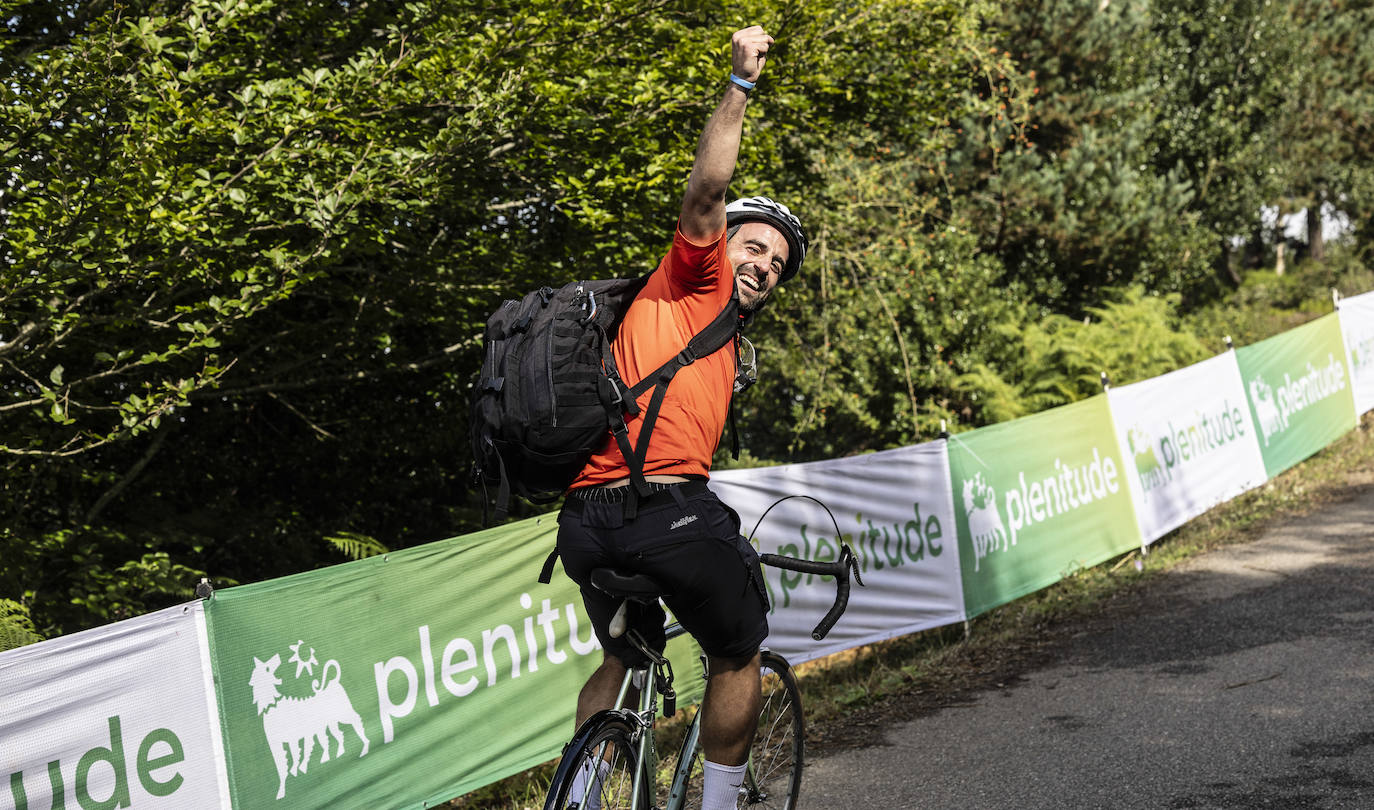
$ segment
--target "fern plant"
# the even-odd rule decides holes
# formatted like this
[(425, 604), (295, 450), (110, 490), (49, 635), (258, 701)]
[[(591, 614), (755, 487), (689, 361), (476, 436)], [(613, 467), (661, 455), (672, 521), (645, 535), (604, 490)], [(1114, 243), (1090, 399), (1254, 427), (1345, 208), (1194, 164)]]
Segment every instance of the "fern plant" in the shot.
[(997, 331), (1019, 339), (1021, 354), (1008, 357), (996, 368), (984, 361), (956, 378), (954, 388), (980, 407), (981, 424), (991, 424), (1088, 398), (1100, 392), (1103, 373), (1116, 385), (1152, 378), (1204, 359), (1210, 353), (1202, 341), (1184, 329), (1177, 314), (1179, 295), (1150, 296), (1139, 285), (1113, 290), (1107, 303), (1090, 309), (1082, 321), (1055, 313), (1023, 327), (1002, 324)]
[(44, 640), (36, 629), (25, 605), (9, 599), (0, 599), (0, 652)]
[(352, 560), (360, 560), (369, 557), (389, 553), (390, 549), (376, 538), (356, 532), (343, 531), (338, 534), (325, 536), (325, 540), (335, 549)]

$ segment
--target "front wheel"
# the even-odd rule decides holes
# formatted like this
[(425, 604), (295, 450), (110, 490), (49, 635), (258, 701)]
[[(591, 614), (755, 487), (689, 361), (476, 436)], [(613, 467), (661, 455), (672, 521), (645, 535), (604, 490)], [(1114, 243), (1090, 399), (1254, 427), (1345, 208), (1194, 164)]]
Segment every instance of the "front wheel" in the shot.
[(648, 786), (641, 781), (638, 791), (640, 798), (637, 804), (633, 801), (638, 770), (637, 728), (615, 712), (604, 712), (585, 723), (565, 750), (551, 784), (544, 810), (627, 810), (633, 806), (648, 808)]
[(786, 660), (773, 652), (763, 652), (762, 659), (763, 704), (742, 791), (741, 807), (796, 809), (802, 776), (805, 731), (800, 690), (795, 675)]

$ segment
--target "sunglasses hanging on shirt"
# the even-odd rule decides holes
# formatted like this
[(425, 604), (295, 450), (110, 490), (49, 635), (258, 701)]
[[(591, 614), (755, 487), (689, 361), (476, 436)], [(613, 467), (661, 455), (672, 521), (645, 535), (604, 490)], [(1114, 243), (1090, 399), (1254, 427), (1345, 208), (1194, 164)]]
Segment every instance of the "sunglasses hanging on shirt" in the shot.
[(756, 353), (752, 343), (746, 338), (741, 335), (736, 336), (736, 346), (737, 373), (734, 385), (734, 393), (739, 393), (745, 390), (757, 382), (758, 376)]

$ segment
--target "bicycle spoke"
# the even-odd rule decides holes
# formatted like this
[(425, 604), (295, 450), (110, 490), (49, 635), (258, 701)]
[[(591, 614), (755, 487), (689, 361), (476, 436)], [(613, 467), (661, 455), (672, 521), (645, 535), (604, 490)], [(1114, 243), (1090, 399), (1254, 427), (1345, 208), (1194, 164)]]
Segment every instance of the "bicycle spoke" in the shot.
[(790, 696), (783, 690), (770, 695), (760, 716), (761, 729), (754, 749), (756, 757), (750, 765), (757, 784), (766, 784), (782, 770), (788, 767), (791, 761), (790, 740), (787, 735), (791, 732)]
[(784, 659), (767, 652), (764, 657), (764, 701), (746, 775), (743, 806), (753, 808), (794, 808), (800, 785), (804, 729), (801, 715), (800, 696), (794, 677)]
[[(804, 729), (801, 713), (800, 696), (794, 677), (784, 659), (771, 652), (763, 655), (763, 702), (741, 793), (741, 806), (755, 810), (774, 808), (789, 810), (795, 806), (800, 786)], [(693, 808), (701, 806), (702, 768), (699, 758), (691, 768), (684, 807)], [(659, 796), (661, 804), (667, 799), (666, 792)]]

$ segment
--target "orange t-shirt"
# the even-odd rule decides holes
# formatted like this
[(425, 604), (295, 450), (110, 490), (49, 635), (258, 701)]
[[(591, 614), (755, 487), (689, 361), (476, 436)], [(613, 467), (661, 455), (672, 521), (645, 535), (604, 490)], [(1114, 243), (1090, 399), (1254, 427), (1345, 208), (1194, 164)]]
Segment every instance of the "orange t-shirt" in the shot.
[[(677, 230), (672, 247), (625, 314), (612, 348), (622, 380), (631, 387), (686, 347), (689, 341), (721, 312), (734, 292), (734, 280), (726, 254), (726, 236), (723, 229), (709, 244), (696, 245)], [(679, 370), (667, 390), (651, 435), (643, 473), (706, 476), (726, 421), (736, 373), (734, 350), (729, 342), (721, 349)], [(601, 484), (628, 477), (630, 471), (615, 440), (611, 438), (590, 460), (571, 488)], [(640, 416), (626, 418), (631, 447), (638, 448), (639, 433), (653, 388), (639, 397)]]

